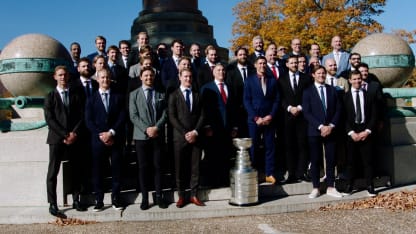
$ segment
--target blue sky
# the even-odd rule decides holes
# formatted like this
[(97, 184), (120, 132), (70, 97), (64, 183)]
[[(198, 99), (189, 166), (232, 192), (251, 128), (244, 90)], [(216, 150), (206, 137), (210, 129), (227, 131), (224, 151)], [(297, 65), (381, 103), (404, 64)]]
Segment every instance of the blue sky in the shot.
[[(36, 1), (30, 0), (2, 0), (1, 5), (0, 22), (2, 22), (2, 28), (0, 36), (0, 48), (5, 47), (14, 37), (29, 33), (39, 33), (46, 34), (58, 40), (67, 48), (72, 41), (78, 41), (82, 47), (82, 55), (86, 55), (94, 51), (94, 39), (96, 35), (104, 35), (108, 40), (107, 45), (116, 44), (122, 39), (130, 39), (130, 29), (134, 20), (142, 9), (142, 0), (120, 0), (116, 1), (94, 0), (42, 0)], [(229, 48), (232, 37), (231, 29), (234, 18), (232, 11), (233, 6), (240, 1), (234, 0), (199, 0), (199, 8), (214, 28), (214, 36), (220, 46)], [(416, 29), (416, 16), (414, 12), (416, 5), (416, 0), (387, 0), (385, 11), (381, 16), (376, 18), (385, 28), (385, 32), (401, 28), (408, 30)]]

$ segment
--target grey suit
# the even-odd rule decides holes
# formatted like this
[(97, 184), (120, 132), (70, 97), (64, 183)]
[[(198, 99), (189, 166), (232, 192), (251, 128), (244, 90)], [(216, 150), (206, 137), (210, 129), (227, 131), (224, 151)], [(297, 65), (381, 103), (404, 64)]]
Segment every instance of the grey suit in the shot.
[[(151, 127), (151, 120), (149, 111), (147, 108), (146, 99), (143, 88), (141, 87), (130, 93), (129, 104), (129, 109), (130, 119), (134, 125), (133, 140), (148, 140), (149, 138), (146, 134), (146, 128)], [(166, 109), (167, 105), (165, 99), (165, 94), (156, 91), (154, 95), (154, 104), (156, 116), (156, 122), (155, 126), (157, 126), (159, 130), (162, 130), (167, 120), (167, 116)]]
[[(164, 129), (167, 119), (167, 112), (166, 114), (167, 105), (165, 99), (165, 94), (155, 91), (153, 94), (153, 105), (155, 120), (153, 123), (146, 99), (145, 92), (142, 86), (141, 86), (130, 93), (129, 104), (129, 112), (130, 118), (134, 126), (133, 134), (133, 138), (135, 141), (137, 158), (139, 167), (139, 173), (140, 189), (142, 193), (143, 202), (148, 202), (148, 188), (147, 183), (148, 179), (152, 174), (149, 167), (153, 164), (154, 178), (154, 185), (156, 193), (156, 197), (159, 201), (162, 197), (161, 182), (161, 158), (164, 141)], [(158, 127), (158, 136), (151, 138), (146, 134), (146, 129), (154, 126)]]

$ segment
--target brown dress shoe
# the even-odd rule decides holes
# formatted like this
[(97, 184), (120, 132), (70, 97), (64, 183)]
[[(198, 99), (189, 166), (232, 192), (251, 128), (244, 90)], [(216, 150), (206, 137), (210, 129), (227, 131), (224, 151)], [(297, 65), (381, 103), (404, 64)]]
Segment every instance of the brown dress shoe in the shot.
[(206, 205), (195, 196), (194, 196), (190, 198), (190, 202), (198, 206), (204, 206)]
[(269, 175), (271, 176), (267, 176), (266, 175), (265, 180), (267, 183), (275, 184), (276, 182), (276, 180), (273, 175)]
[(183, 208), (185, 205), (185, 201), (183, 197), (179, 197), (178, 201), (176, 203), (176, 207), (179, 208)]

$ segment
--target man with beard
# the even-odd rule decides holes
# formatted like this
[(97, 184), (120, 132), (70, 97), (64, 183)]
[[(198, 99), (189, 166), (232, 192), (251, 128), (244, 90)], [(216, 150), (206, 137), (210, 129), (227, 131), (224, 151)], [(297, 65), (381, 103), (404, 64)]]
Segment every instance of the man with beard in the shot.
[(226, 70), (226, 83), (234, 96), (237, 114), (236, 115), (236, 119), (239, 131), (238, 134), (239, 137), (248, 137), (247, 118), (247, 113), (243, 105), (243, 99), (244, 83), (249, 75), (255, 72), (253, 65), (248, 61), (248, 50), (244, 47), (239, 47), (235, 52), (236, 62), (229, 64)]
[(254, 50), (254, 52), (248, 56), (248, 61), (252, 64), (254, 64), (255, 60), (258, 56), (263, 56), (265, 55), (264, 48), (264, 42), (261, 36), (257, 35), (259, 36), (255, 36), (252, 41), (252, 45)]

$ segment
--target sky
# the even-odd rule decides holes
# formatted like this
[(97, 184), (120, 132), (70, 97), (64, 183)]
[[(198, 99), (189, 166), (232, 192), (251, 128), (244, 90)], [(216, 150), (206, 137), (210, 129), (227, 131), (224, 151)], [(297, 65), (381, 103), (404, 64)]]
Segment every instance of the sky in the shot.
[[(120, 39), (130, 39), (130, 30), (134, 20), (142, 9), (142, 0), (119, 0), (115, 1), (101, 0), (2, 0), (1, 5), (2, 10), (0, 14), (1, 29), (0, 38), (0, 49), (5, 47), (13, 38), (29, 33), (39, 33), (48, 35), (56, 39), (68, 48), (71, 42), (76, 41), (82, 45), (82, 57), (95, 51), (94, 39), (96, 35), (104, 35), (107, 39), (107, 45), (117, 45)], [(232, 24), (235, 20), (232, 9), (240, 1), (234, 0), (199, 0), (198, 5), (199, 9), (208, 20), (209, 24), (214, 27), (214, 36), (219, 46), (227, 48), (231, 47), (232, 31)], [(384, 13), (375, 19), (381, 23), (385, 28), (384, 32), (390, 32), (394, 29), (405, 29), (409, 31), (416, 29), (416, 15), (414, 11), (416, 4), (416, 0), (387, 0)], [(412, 46), (414, 52), (416, 47)]]

